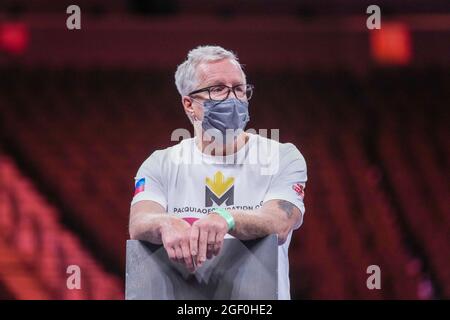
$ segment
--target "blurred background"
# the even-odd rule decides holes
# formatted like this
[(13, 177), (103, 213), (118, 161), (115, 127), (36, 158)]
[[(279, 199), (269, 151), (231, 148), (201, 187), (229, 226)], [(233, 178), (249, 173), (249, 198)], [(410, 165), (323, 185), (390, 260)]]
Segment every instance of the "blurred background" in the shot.
[[(0, 0), (0, 299), (124, 299), (125, 242), (128, 237), (128, 217), (135, 173), (142, 162), (155, 150), (172, 145), (170, 134), (176, 128), (192, 129), (184, 114), (174, 83), (174, 72), (189, 50), (199, 45), (220, 45), (237, 53), (246, 70), (248, 81), (257, 87), (250, 105), (250, 128), (280, 128), (281, 142), (293, 142), (307, 159), (309, 179), (306, 190), (306, 213), (303, 226), (295, 233), (290, 249), (292, 297), (296, 299), (450, 299), (450, 170), (449, 112), (450, 94), (450, 2), (446, 0), (421, 1), (307, 0), (249, 0), (243, 1), (190, 0)], [(82, 290), (67, 290), (66, 267), (73, 264), (81, 267)], [(71, 3), (81, 7), (81, 30), (68, 30), (66, 9)], [(381, 266), (382, 290), (367, 290), (367, 266)], [(368, 30), (366, 8), (375, 3), (381, 8), (381, 30)]]

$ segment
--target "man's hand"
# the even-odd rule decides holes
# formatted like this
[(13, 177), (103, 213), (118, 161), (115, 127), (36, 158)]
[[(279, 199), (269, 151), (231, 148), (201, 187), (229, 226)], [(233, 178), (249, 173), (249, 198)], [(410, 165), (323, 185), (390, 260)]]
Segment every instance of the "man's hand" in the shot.
[(228, 225), (225, 219), (219, 215), (214, 213), (212, 213), (207, 216), (194, 222), (191, 229), (190, 238), (190, 244), (191, 254), (196, 260), (196, 264), (200, 267), (206, 260), (206, 258), (210, 259), (214, 256), (218, 255), (223, 244), (224, 237), (228, 231)]
[(161, 226), (161, 236), (164, 248), (167, 252), (170, 259), (175, 262), (178, 262), (185, 265), (190, 272), (195, 272), (195, 267), (193, 263), (193, 258), (191, 254), (190, 245), (190, 241), (191, 227), (189, 223), (182, 219), (174, 218), (169, 221)]

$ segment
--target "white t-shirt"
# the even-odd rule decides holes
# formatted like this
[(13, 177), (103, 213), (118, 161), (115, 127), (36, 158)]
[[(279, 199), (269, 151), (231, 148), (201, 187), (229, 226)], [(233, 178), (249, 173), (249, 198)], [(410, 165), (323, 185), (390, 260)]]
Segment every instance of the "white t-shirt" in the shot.
[[(132, 205), (140, 201), (147, 200), (155, 201), (165, 208), (167, 212), (172, 213), (190, 222), (205, 216), (216, 207), (221, 207), (232, 210), (250, 210), (257, 209), (269, 200), (277, 199), (289, 201), (300, 209), (303, 215), (305, 211), (303, 200), (305, 183), (307, 179), (307, 172), (306, 163), (303, 156), (292, 143), (282, 143), (253, 134), (249, 134), (249, 140), (239, 151), (234, 154), (226, 156), (212, 156), (202, 153), (196, 144), (196, 138), (185, 139), (176, 145), (163, 150), (156, 150), (142, 165), (135, 176), (136, 184), (135, 194), (132, 200)], [(279, 299), (290, 299), (288, 249), (291, 240), (292, 232), (290, 232), (287, 241), (278, 248), (278, 263)], [(294, 229), (300, 228), (302, 219)]]

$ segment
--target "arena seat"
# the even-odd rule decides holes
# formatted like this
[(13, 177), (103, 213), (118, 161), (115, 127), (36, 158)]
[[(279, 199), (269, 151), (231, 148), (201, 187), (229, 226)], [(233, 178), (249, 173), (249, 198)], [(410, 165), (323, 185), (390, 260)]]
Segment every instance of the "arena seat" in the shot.
[[(309, 181), (306, 190), (306, 213), (303, 226), (294, 235), (290, 253), (293, 296), (298, 298), (427, 299), (450, 296), (450, 275), (446, 265), (449, 259), (450, 245), (449, 237), (450, 217), (446, 200), (449, 196), (448, 178), (449, 152), (448, 110), (440, 103), (448, 100), (449, 75), (444, 70), (375, 70), (363, 79), (344, 72), (298, 74), (289, 72), (278, 74), (254, 73), (251, 78), (257, 89), (250, 105), (251, 118), (249, 128), (280, 128), (281, 142), (289, 141), (297, 145), (307, 160)], [(55, 199), (56, 207), (49, 212), (60, 214), (91, 245), (87, 250), (101, 254), (99, 259), (91, 258), (90, 263), (108, 265), (112, 261), (116, 273), (124, 275), (124, 242), (128, 237), (128, 216), (135, 174), (141, 163), (155, 150), (175, 144), (169, 137), (173, 129), (186, 128), (192, 132), (181, 106), (170, 72), (156, 71), (84, 70), (27, 70), (4, 69), (0, 81), (0, 142), (47, 198)], [(34, 224), (23, 219), (21, 225), (27, 232), (18, 236), (24, 258), (33, 262)], [(383, 291), (367, 290), (367, 267), (372, 264), (379, 265), (383, 275)], [(53, 264), (61, 249), (46, 247), (49, 258), (37, 265)], [(103, 274), (100, 268), (93, 268), (92, 281)], [(422, 290), (423, 284), (432, 282), (432, 292)], [(49, 278), (56, 269), (42, 267)], [(39, 237), (52, 244), (52, 234)], [(430, 74), (440, 82), (431, 85)], [(21, 198), (17, 205), (35, 199)], [(89, 296), (102, 297), (102, 293), (93, 292)], [(42, 218), (54, 228), (50, 218)], [(284, 86), (272, 86), (279, 81)], [(55, 278), (53, 285), (62, 279)]]

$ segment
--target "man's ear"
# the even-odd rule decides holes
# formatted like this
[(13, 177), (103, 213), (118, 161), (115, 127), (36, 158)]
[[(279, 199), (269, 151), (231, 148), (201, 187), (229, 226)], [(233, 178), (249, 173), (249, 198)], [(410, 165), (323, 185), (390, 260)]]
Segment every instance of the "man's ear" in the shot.
[(182, 102), (184, 109), (187, 114), (191, 114), (194, 111), (192, 103), (192, 99), (191, 98), (187, 96), (183, 96), (182, 98)]
[(195, 118), (194, 108), (193, 107), (192, 100), (191, 98), (187, 96), (183, 96), (182, 99), (182, 103), (186, 114), (192, 123), (194, 123), (193, 122)]

